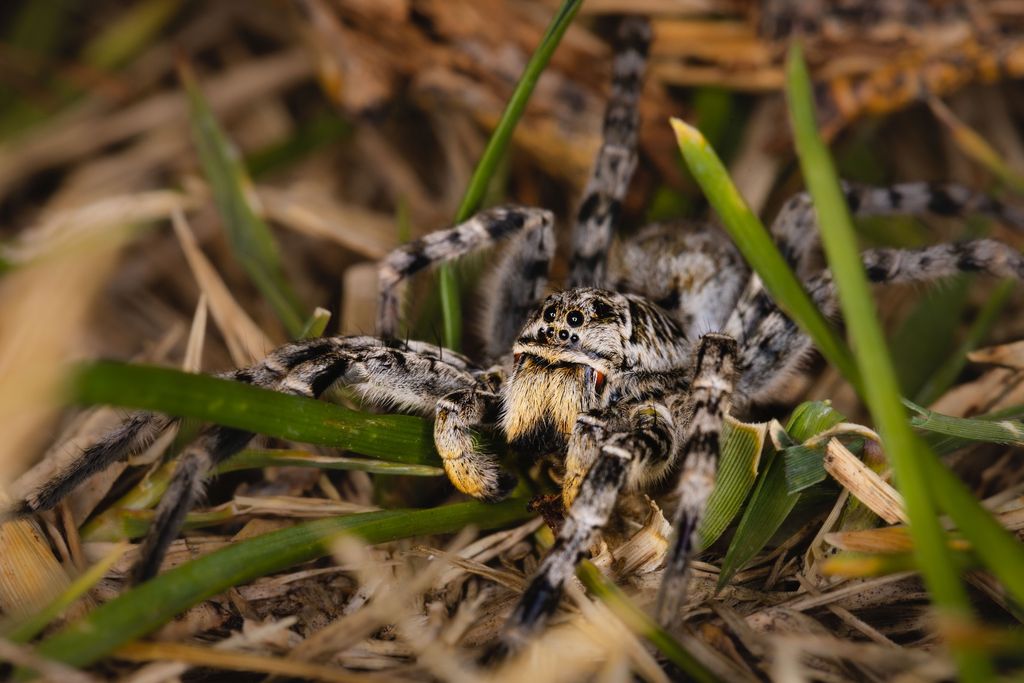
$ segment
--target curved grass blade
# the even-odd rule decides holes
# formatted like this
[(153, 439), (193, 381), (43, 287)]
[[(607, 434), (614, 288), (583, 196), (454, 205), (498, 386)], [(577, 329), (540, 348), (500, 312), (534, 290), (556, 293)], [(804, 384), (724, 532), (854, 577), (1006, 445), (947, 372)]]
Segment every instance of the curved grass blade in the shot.
[(825, 480), (828, 474), (823, 463), (825, 452), (824, 447), (812, 447), (800, 445), (785, 449), (781, 455), (783, 459), (788, 493), (793, 494), (798, 493)]
[(990, 442), (1011, 445), (1024, 445), (1024, 422), (1008, 419), (994, 420), (971, 418), (962, 418), (944, 415), (922, 407), (904, 398), (903, 403), (919, 415), (911, 418), (911, 424), (920, 429), (965, 440)]
[[(961, 583), (946, 544), (946, 535), (938, 524), (935, 503), (937, 490), (929, 491), (929, 470), (944, 469), (910, 428), (900, 398), (899, 389), (861, 261), (851, 219), (828, 151), (819, 135), (815, 119), (811, 80), (799, 45), (794, 43), (789, 50), (786, 63), (786, 93), (801, 168), (817, 214), (825, 253), (838, 289), (839, 299), (853, 344), (857, 364), (863, 379), (862, 394), (881, 435), (893, 464), (910, 519), (916, 557), (932, 599), (949, 620), (970, 622), (973, 618), (965, 588)], [(954, 647), (953, 653), (964, 680), (989, 680), (993, 674), (992, 664), (982, 652)]]
[(707, 548), (719, 538), (738, 513), (756, 480), (768, 427), (767, 423), (747, 424), (728, 417), (724, 422), (719, 466), (714, 489), (707, 503), (707, 508), (699, 527), (702, 549)]
[(737, 529), (724, 558), (717, 586), (720, 590), (752, 559), (761, 551), (782, 525), (800, 500), (802, 493), (788, 493), (784, 459), (779, 449), (792, 447), (844, 421), (844, 416), (833, 409), (826, 402), (810, 402), (799, 405), (794, 411), (783, 433), (773, 433), (773, 442), (778, 442), (765, 459), (766, 464), (740, 520)]
[(289, 440), (338, 447), (391, 462), (436, 466), (441, 464), (433, 445), (431, 422), (418, 417), (402, 415), (375, 415), (360, 413), (321, 401), (279, 393), (233, 381), (166, 368), (103, 361), (81, 365), (73, 374), (70, 385), (70, 400), (87, 405), (102, 404), (145, 409), (182, 417), (198, 419)]
[[(924, 432), (922, 436), (933, 452), (940, 456), (948, 455), (962, 448), (977, 444), (976, 440), (934, 432)], [(1024, 420), (1024, 405), (1018, 405), (991, 413), (979, 415), (969, 419), (975, 420), (994, 421), (1004, 420), (1019, 421)]]
[(379, 511), (313, 521), (241, 541), (170, 570), (106, 603), (41, 643), (38, 648), (39, 655), (75, 666), (86, 666), (106, 656), (119, 646), (153, 631), (188, 608), (229, 588), (325, 555), (331, 539), (342, 533), (354, 534), (372, 545), (408, 537), (453, 532), (472, 524), (484, 529), (498, 528), (528, 518), (525, 500), (516, 498), (499, 504), (465, 503), (424, 510)]
[[(507, 105), (475, 169), (454, 219), (456, 224), (466, 220), (479, 210), (495, 171), (508, 146), (516, 125), (521, 117), (537, 82), (562, 38), (582, 4), (582, 0), (563, 0), (540, 42), (527, 64)], [(439, 280), (444, 332), (444, 346), (458, 350), (461, 339), (461, 314), (457, 279), (453, 267), (443, 264), (439, 270)]]
[(206, 178), (209, 183), (233, 252), (256, 286), (274, 309), (291, 338), (297, 338), (302, 334), (307, 315), (303, 313), (297, 299), (283, 275), (277, 246), (267, 224), (255, 214), (249, 202), (251, 181), (237, 151), (221, 129), (202, 93), (190, 67), (183, 63), (178, 70), (187, 95), (190, 107), (190, 121), (193, 137)]
[(650, 642), (670, 661), (676, 665), (691, 680), (701, 683), (713, 683), (718, 681), (717, 677), (695, 658), (669, 633), (661, 627), (648, 615), (634, 604), (615, 584), (610, 581), (588, 560), (583, 560), (578, 567), (576, 574), (588, 589), (606, 604), (630, 629)]

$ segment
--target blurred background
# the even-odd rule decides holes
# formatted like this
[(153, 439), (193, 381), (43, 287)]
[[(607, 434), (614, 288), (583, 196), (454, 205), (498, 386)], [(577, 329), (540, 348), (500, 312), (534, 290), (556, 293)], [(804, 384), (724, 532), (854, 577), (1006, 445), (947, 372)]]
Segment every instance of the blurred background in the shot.
[[(325, 309), (326, 333), (372, 333), (376, 301), (376, 262), (398, 243), (451, 224), (476, 163), (528, 59), (559, 4), (553, 0), (156, 0), (124, 1), (9, 0), (0, 6), (0, 491), (52, 449), (66, 457), (123, 417), (115, 410), (68, 411), (62, 389), (71, 362), (102, 356), (211, 372), (248, 364), (295, 335), (306, 319), (290, 320), (281, 311)], [(487, 204), (511, 201), (552, 208), (560, 219), (562, 243), (598, 146), (616, 18), (627, 11), (650, 14), (655, 36), (642, 105), (641, 161), (622, 215), (624, 233), (651, 221), (709, 218), (706, 204), (681, 162), (667, 119), (675, 115), (696, 124), (718, 151), (750, 205), (769, 221), (785, 199), (802, 188), (782, 96), (783, 60), (789, 40), (801, 39), (815, 80), (819, 120), (844, 178), (861, 182), (955, 181), (1019, 206), (1024, 183), (1024, 5), (1016, 0), (767, 0), (587, 0), (541, 78), (488, 191)], [(997, 371), (967, 364), (965, 351), (1024, 337), (1021, 288), (964, 278), (937, 288), (890, 288), (880, 302), (904, 394), (948, 414), (969, 415), (1024, 403), (1024, 362), (1015, 346), (987, 355)], [(210, 496), (213, 504), (241, 493), (315, 495), (323, 510), (290, 515), (337, 514), (336, 505), (412, 500), (406, 488), (376, 489), (364, 472), (322, 474), (281, 468), (266, 479), (224, 477)], [(1022, 247), (1021, 234), (987, 219), (860, 220), (863, 244), (910, 246), (987, 234)], [(867, 419), (850, 388), (818, 358), (763, 415), (808, 398), (827, 398), (852, 420)], [(1021, 466), (1001, 447), (953, 464), (983, 498), (1020, 482)], [(120, 464), (78, 491), (64, 513), (78, 525), (141, 479), (141, 468), (124, 482)], [(413, 286), (406, 317), (414, 337), (441, 342), (436, 277), (426, 273)], [(487, 260), (474, 257), (457, 268), (465, 320), (462, 348), (474, 350), (475, 283)], [(249, 266), (254, 257), (278, 262), (288, 302), (274, 301)], [(84, 565), (70, 540), (60, 559)], [(39, 581), (68, 582), (58, 568)], [(322, 617), (306, 615), (311, 633)]]

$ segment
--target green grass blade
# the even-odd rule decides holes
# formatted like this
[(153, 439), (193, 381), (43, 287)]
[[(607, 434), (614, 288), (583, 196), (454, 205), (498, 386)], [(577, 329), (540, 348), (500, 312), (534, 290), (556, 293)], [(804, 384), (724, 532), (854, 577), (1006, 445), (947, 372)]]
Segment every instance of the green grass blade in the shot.
[(727, 417), (723, 427), (721, 452), (715, 487), (708, 501), (706, 510), (699, 527), (702, 548), (707, 548), (718, 539), (739, 512), (756, 479), (767, 432), (768, 423), (746, 424)]
[(389, 462), (375, 459), (328, 456), (292, 449), (247, 449), (230, 458), (216, 469), (218, 474), (248, 469), (258, 469), (266, 467), (305, 467), (332, 470), (361, 471), (377, 474), (428, 477), (444, 476), (443, 468), (434, 466)]
[[(863, 383), (862, 394), (881, 435), (897, 476), (899, 487), (905, 499), (916, 556), (926, 584), (934, 602), (944, 617), (953, 620), (971, 620), (972, 616), (967, 595), (948, 551), (945, 534), (939, 525), (933, 499), (928, 487), (927, 461), (938, 465), (933, 455), (910, 428), (901, 401), (896, 378), (877, 317), (852, 224), (830, 155), (818, 133), (814, 112), (811, 80), (799, 45), (794, 43), (790, 48), (786, 64), (786, 92), (801, 169), (814, 203), (826, 256), (838, 288), (840, 304), (846, 320)], [(982, 652), (954, 648), (953, 653), (964, 680), (984, 680), (993, 677), (992, 665)]]
[(330, 320), (331, 316), (331, 312), (321, 307), (317, 307), (304, 324), (302, 330), (299, 335), (298, 339), (310, 339), (317, 338), (323, 335)]
[[(505, 153), (515, 128), (522, 115), (537, 82), (562, 38), (582, 4), (582, 0), (563, 0), (540, 42), (527, 64), (507, 105), (473, 173), (454, 220), (456, 224), (463, 222), (480, 209), (489, 184), (501, 159)], [(456, 350), (461, 340), (461, 316), (457, 280), (453, 267), (443, 264), (439, 272), (445, 345)]]
[(380, 511), (313, 521), (245, 540), (186, 563), (120, 595), (41, 643), (37, 649), (40, 656), (80, 667), (96, 662), (121, 645), (153, 631), (188, 608), (229, 588), (325, 555), (331, 539), (342, 533), (352, 534), (372, 544), (416, 536), (454, 532), (472, 524), (484, 529), (497, 528), (528, 518), (525, 499), (513, 499), (499, 504), (466, 503), (425, 510)]
[(855, 386), (859, 386), (859, 375), (849, 351), (815, 305), (779, 252), (769, 234), (759, 219), (749, 208), (730, 178), (720, 159), (697, 129), (674, 117), (671, 122), (680, 149), (688, 167), (746, 260), (763, 281), (765, 288), (779, 307), (809, 335), (823, 355)]
[[(963, 448), (978, 444), (976, 440), (932, 432), (923, 432), (922, 437), (934, 453), (940, 456), (944, 456)], [(974, 416), (972, 420), (1009, 420), (1020, 421), (1024, 420), (1024, 405), (1018, 405), (991, 413)]]
[(819, 448), (803, 446), (795, 446), (784, 450), (781, 455), (784, 462), (785, 475), (788, 493), (793, 494), (798, 493), (825, 480), (827, 475), (823, 462), (825, 452), (823, 448)]
[[(766, 457), (766, 464), (740, 520), (737, 529), (724, 558), (718, 582), (718, 588), (725, 586), (733, 576), (761, 551), (782, 525), (800, 500), (802, 493), (788, 493), (784, 459), (781, 453), (773, 451)], [(846, 418), (824, 402), (809, 402), (800, 405), (794, 411), (787, 425), (785, 433), (774, 438), (782, 438), (787, 441), (779, 445), (788, 447), (804, 441), (842, 422)]]
[(577, 575), (587, 588), (603, 602), (635, 633), (647, 639), (670, 661), (674, 663), (691, 680), (701, 683), (713, 683), (719, 679), (695, 658), (669, 633), (662, 628), (648, 615), (634, 604), (615, 584), (610, 581), (588, 560), (583, 560), (577, 568)]
[(94, 38), (88, 42), (82, 52), (82, 59), (90, 65), (104, 70), (113, 69), (125, 63), (142, 49), (156, 41), (160, 32), (174, 17), (184, 4), (181, 0), (145, 0), (127, 7)]
[(251, 192), (251, 181), (237, 151), (225, 135), (206, 101), (190, 68), (183, 64), (180, 69), (180, 77), (186, 91), (190, 107), (190, 122), (194, 140), (203, 169), (224, 224), (225, 230), (233, 252), (254, 283), (273, 308), (290, 336), (297, 339), (302, 332), (306, 317), (282, 272), (278, 250), (269, 228), (253, 211), (248, 196)]
[(177, 416), (207, 421), (294, 441), (331, 446), (398, 463), (437, 466), (440, 462), (433, 445), (431, 422), (415, 416), (365, 414), (313, 399), (283, 394), (238, 382), (164, 368), (102, 361), (79, 366), (70, 383), (70, 401), (88, 405), (111, 405), (145, 409)]
[[(156, 511), (148, 509), (113, 508), (104, 512), (104, 524), (88, 534), (88, 540), (98, 542), (114, 542), (142, 538), (149, 532)], [(238, 518), (238, 513), (233, 505), (228, 504), (201, 511), (192, 511), (186, 514), (182, 527), (183, 530), (194, 530), (228, 523)], [(83, 534), (83, 540), (87, 535)]]
[(944, 415), (917, 405), (904, 399), (905, 404), (919, 415), (911, 418), (911, 424), (920, 429), (971, 441), (982, 441), (1013, 445), (1024, 445), (1024, 422), (1017, 420), (992, 420), (973, 418), (962, 418)]

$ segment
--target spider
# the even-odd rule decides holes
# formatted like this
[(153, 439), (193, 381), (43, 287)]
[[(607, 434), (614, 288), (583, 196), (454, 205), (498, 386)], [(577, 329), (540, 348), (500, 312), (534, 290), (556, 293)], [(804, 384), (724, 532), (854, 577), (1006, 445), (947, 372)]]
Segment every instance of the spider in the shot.
[[(486, 209), (460, 225), (428, 235), (393, 251), (380, 265), (379, 336), (329, 337), (295, 342), (277, 349), (256, 365), (222, 375), (234, 380), (312, 398), (338, 383), (355, 386), (368, 404), (434, 416), (434, 440), (449, 479), (459, 491), (488, 502), (504, 498), (517, 483), (474, 439), (475, 428), (496, 423), (512, 449), (528, 459), (554, 454), (561, 465), (564, 524), (510, 616), (501, 641), (506, 649), (516, 648), (539, 630), (558, 604), (565, 583), (609, 519), (622, 492), (667, 491), (678, 500), (659, 603), (659, 620), (670, 624), (678, 615), (697, 526), (715, 481), (721, 424), (726, 415), (768, 398), (808, 352), (811, 343), (775, 305), (724, 234), (711, 225), (654, 224), (621, 243), (612, 243), (619, 210), (637, 162), (638, 103), (650, 34), (645, 21), (629, 17), (620, 28), (603, 141), (581, 203), (572, 236), (568, 277), (563, 290), (548, 294), (548, 271), (555, 252), (555, 220), (550, 211), (518, 206)], [(423, 341), (398, 341), (400, 291), (408, 277), (431, 266), (501, 242), (505, 248), (487, 286), (482, 362)], [(253, 434), (237, 429), (210, 425), (184, 450), (132, 575), (137, 582), (155, 575), (187, 512), (203, 494), (205, 479), (216, 465), (245, 446)], [(991, 239), (913, 249), (872, 248), (861, 256), (870, 279), (877, 283), (924, 282), (974, 270), (1002, 277), (1024, 277), (1024, 258), (1009, 246)], [(846, 199), (855, 215), (982, 212), (1020, 224), (1024, 221), (997, 201), (956, 186), (931, 186), (917, 183), (880, 188), (846, 186)], [(149, 445), (173, 418), (142, 412), (134, 414), (18, 505), (20, 514), (51, 509), (86, 476)], [(837, 316), (832, 276), (816, 264), (818, 248), (810, 199), (803, 193), (788, 200), (771, 227), (775, 242), (825, 315)]]

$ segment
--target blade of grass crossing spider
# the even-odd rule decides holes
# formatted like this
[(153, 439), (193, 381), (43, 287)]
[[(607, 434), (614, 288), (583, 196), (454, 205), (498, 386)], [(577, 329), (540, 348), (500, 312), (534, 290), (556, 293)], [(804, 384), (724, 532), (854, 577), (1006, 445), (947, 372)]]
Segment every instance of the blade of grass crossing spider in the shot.
[(688, 167), (745, 259), (761, 278), (766, 289), (778, 306), (808, 334), (825, 357), (856, 387), (859, 383), (859, 375), (849, 351), (815, 305), (779, 252), (765, 227), (744, 201), (717, 155), (698, 130), (679, 119), (672, 118), (671, 123), (680, 149)]
[(178, 72), (187, 94), (190, 107), (190, 123), (194, 140), (205, 176), (210, 186), (234, 254), (256, 286), (274, 310), (290, 336), (295, 339), (301, 334), (306, 317), (282, 272), (278, 250), (269, 228), (255, 213), (250, 205), (251, 181), (236, 150), (221, 129), (202, 93), (194, 75), (188, 65), (182, 64)]
[(708, 501), (707, 507), (699, 527), (702, 549), (707, 548), (724, 532), (741, 508), (755, 482), (767, 433), (767, 423), (749, 424), (727, 417), (723, 426), (721, 451), (715, 487)]
[[(537, 82), (564, 34), (582, 5), (582, 0), (563, 0), (535, 51), (528, 62), (498, 123), (494, 130), (476, 167), (455, 216), (455, 223), (464, 222), (480, 209), (491, 179), (508, 146), (515, 128), (522, 115)], [(449, 348), (457, 349), (461, 339), (461, 314), (458, 298), (457, 280), (452, 266), (442, 265), (439, 274), (445, 342)]]
[(431, 422), (418, 417), (401, 415), (368, 415), (317, 400), (284, 394), (237, 382), (164, 368), (108, 362), (82, 364), (72, 376), (69, 388), (69, 401), (87, 405), (101, 404), (144, 409), (176, 416), (193, 418), (290, 440), (342, 448), (391, 462), (436, 466), (440, 462), (433, 445)]
[(88, 568), (85, 572), (71, 583), (64, 592), (45, 608), (31, 617), (14, 625), (9, 629), (5, 627), (0, 630), (4, 638), (16, 643), (27, 643), (40, 633), (44, 628), (96, 585), (129, 548), (130, 544), (119, 544), (113, 548), (101, 559)]
[(352, 534), (371, 544), (383, 543), (403, 538), (454, 532), (473, 524), (481, 529), (499, 528), (529, 518), (525, 500), (516, 498), (498, 504), (466, 503), (425, 510), (402, 510), (371, 512), (313, 521), (237, 542), (172, 569), (124, 593), (42, 642), (37, 649), (41, 656), (79, 667), (96, 662), (124, 643), (150, 633), (189, 608), (230, 588), (326, 555), (331, 540), (341, 534)]
[[(944, 617), (953, 620), (972, 620), (968, 598), (948, 551), (944, 532), (938, 524), (934, 493), (929, 490), (928, 463), (939, 465), (925, 445), (911, 430), (901, 403), (898, 385), (877, 317), (852, 224), (831, 158), (818, 133), (814, 112), (811, 80), (799, 44), (790, 46), (786, 64), (786, 93), (801, 169), (814, 203), (826, 255), (838, 289), (839, 299), (853, 344), (854, 352), (863, 382), (860, 388), (892, 461), (911, 522), (916, 557), (932, 599)], [(953, 648), (953, 655), (964, 680), (987, 680), (993, 676), (992, 664), (982, 652)]]
[(695, 658), (668, 632), (662, 628), (642, 610), (633, 603), (615, 584), (610, 581), (588, 560), (583, 560), (578, 566), (576, 574), (590, 592), (607, 605), (626, 626), (635, 633), (645, 638), (673, 663), (691, 680), (701, 683), (711, 683), (717, 681), (717, 677)]
[(951, 387), (967, 363), (967, 354), (980, 346), (989, 333), (1009, 299), (1017, 284), (1016, 280), (1007, 280), (1000, 283), (990, 295), (987, 301), (970, 326), (964, 339), (943, 364), (938, 367), (923, 384), (915, 396), (915, 402), (922, 405), (929, 405), (939, 398)]
[[(761, 551), (787, 518), (801, 497), (801, 493), (789, 494), (786, 478), (785, 464), (780, 452), (771, 447), (765, 457), (761, 475), (739, 522), (737, 529), (724, 558), (717, 586), (721, 590), (733, 576)], [(797, 406), (787, 425), (783, 438), (793, 440), (782, 445), (801, 442), (845, 420), (844, 416), (823, 402), (809, 402)]]
[(332, 314), (326, 308), (317, 307), (311, 316), (307, 319), (299, 336), (300, 339), (308, 339), (317, 338), (323, 335), (330, 320)]

